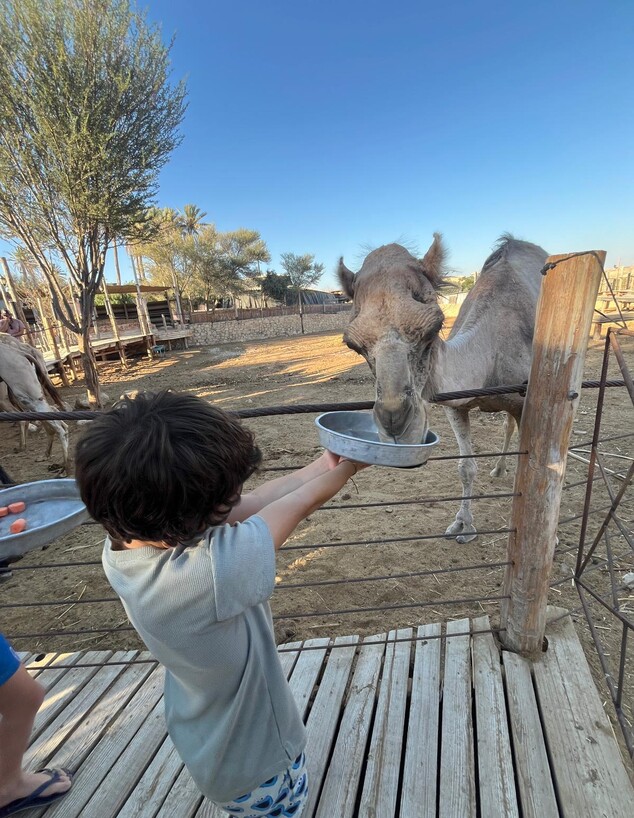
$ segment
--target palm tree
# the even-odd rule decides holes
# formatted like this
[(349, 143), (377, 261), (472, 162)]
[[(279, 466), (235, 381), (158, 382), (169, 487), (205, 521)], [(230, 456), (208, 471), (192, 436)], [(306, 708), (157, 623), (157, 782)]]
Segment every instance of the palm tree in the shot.
[(182, 231), (185, 235), (196, 236), (204, 225), (202, 219), (208, 214), (202, 211), (199, 207), (193, 204), (186, 204), (180, 217)]

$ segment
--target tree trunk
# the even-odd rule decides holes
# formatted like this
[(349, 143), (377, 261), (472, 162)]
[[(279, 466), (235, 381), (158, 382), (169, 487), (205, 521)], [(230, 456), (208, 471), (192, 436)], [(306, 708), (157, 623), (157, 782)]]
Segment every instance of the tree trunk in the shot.
[(92, 408), (101, 408), (101, 394), (95, 356), (90, 343), (90, 325), (85, 325), (81, 334), (77, 336), (78, 344), (82, 366), (84, 373), (88, 400)]
[(117, 282), (118, 285), (121, 286), (121, 276), (118, 255), (117, 242), (113, 240), (113, 249), (115, 266)]

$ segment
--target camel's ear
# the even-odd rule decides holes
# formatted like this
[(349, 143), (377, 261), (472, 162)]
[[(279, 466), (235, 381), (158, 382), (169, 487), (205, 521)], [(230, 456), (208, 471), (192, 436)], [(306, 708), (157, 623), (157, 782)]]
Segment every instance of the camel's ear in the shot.
[(343, 261), (343, 257), (341, 257), (339, 261), (338, 270), (338, 277), (342, 287), (347, 296), (352, 300), (354, 296), (354, 292), (355, 274), (346, 267)]
[(434, 239), (430, 247), (421, 262), (422, 271), (436, 289), (440, 288), (443, 283), (444, 266), (447, 253), (440, 233), (434, 233)]

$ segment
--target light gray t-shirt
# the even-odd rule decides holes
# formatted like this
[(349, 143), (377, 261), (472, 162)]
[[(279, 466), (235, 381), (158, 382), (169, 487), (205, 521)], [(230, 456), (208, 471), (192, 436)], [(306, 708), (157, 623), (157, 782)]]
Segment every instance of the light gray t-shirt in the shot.
[(102, 556), (107, 578), (123, 602), (128, 617), (153, 656), (165, 666), (165, 716), (170, 737), (201, 792), (214, 802), (225, 802), (241, 796), (288, 767), (305, 747), (305, 730), (277, 655), (268, 600), (275, 586), (275, 550), (267, 524), (258, 515), (234, 526), (225, 525), (210, 529), (199, 544), (164, 550), (151, 547), (115, 551), (107, 539)]

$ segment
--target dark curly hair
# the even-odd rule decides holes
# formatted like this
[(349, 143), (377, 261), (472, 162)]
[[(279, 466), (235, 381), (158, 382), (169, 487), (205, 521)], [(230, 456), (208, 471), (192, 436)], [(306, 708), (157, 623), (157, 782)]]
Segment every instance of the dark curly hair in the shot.
[(161, 541), (173, 546), (198, 536), (208, 527), (222, 523), (239, 499), (242, 485), (260, 465), (261, 454), (250, 433), (236, 418), (194, 396), (165, 391), (156, 394), (146, 393), (122, 400), (90, 424), (76, 446), (76, 479), (82, 499), (91, 515), (114, 539), (126, 541), (134, 540)]

